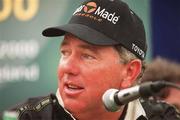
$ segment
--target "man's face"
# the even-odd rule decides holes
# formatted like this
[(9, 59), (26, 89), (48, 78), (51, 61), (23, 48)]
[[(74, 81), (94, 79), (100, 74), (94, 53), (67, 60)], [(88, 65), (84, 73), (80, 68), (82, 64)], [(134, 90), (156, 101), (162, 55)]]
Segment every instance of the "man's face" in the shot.
[(123, 79), (125, 69), (125, 65), (120, 63), (120, 58), (117, 51), (111, 46), (96, 46), (85, 42), (81, 40), (74, 36), (66, 34), (64, 40), (60, 48), (61, 56), (58, 69), (58, 74), (59, 82), (58, 86), (60, 91), (60, 94), (63, 100), (65, 108), (69, 110), (70, 112), (74, 113), (78, 113), (93, 110), (104, 109), (104, 107), (101, 99), (103, 94), (106, 90), (111, 88), (115, 88), (119, 89), (121, 85), (121, 82)]

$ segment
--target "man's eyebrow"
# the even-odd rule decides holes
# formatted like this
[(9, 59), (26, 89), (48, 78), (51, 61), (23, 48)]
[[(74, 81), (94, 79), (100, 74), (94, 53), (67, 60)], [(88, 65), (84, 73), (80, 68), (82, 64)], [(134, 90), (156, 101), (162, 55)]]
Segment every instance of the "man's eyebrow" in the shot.
[[(83, 44), (76, 46), (83, 49), (91, 50), (89, 51), (91, 51), (95, 53), (97, 53), (98, 49), (97, 50), (97, 46), (88, 44)], [(68, 42), (67, 41), (63, 41), (60, 46), (60, 49), (63, 45), (64, 46), (68, 45)]]

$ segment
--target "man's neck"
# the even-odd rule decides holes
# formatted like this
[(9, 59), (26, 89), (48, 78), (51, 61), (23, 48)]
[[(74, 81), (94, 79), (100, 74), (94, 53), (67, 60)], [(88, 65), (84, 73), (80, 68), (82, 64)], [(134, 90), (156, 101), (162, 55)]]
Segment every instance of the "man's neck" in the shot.
[(110, 112), (106, 111), (106, 110), (102, 112), (95, 111), (91, 112), (93, 111), (89, 112), (88, 110), (88, 112), (84, 112), (79, 114), (73, 114), (73, 117), (74, 115), (77, 119), (78, 120), (119, 120), (120, 116), (121, 117), (123, 111), (123, 107), (120, 111), (116, 112)]

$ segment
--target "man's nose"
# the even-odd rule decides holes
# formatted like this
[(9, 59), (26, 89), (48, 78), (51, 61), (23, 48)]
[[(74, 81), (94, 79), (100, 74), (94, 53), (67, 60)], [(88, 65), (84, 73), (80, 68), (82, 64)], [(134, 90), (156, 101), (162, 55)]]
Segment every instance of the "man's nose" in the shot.
[(73, 56), (69, 56), (68, 58), (64, 59), (63, 58), (60, 62), (60, 68), (64, 73), (69, 74), (77, 75), (78, 74), (80, 70), (79, 69), (79, 64), (78, 59)]

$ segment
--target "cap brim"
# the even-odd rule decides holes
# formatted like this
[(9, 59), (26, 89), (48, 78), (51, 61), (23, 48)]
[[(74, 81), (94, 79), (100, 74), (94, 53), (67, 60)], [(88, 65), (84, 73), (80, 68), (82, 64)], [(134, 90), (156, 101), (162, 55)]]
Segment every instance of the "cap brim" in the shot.
[(79, 24), (67, 24), (67, 25), (55, 27), (48, 28), (43, 31), (42, 33), (44, 36), (51, 37), (61, 36), (65, 34), (66, 33), (70, 33), (74, 35), (82, 40), (83, 40), (92, 44), (99, 45), (112, 45), (119, 44), (118, 42), (99, 32), (91, 28), (90, 28), (87, 26)]

